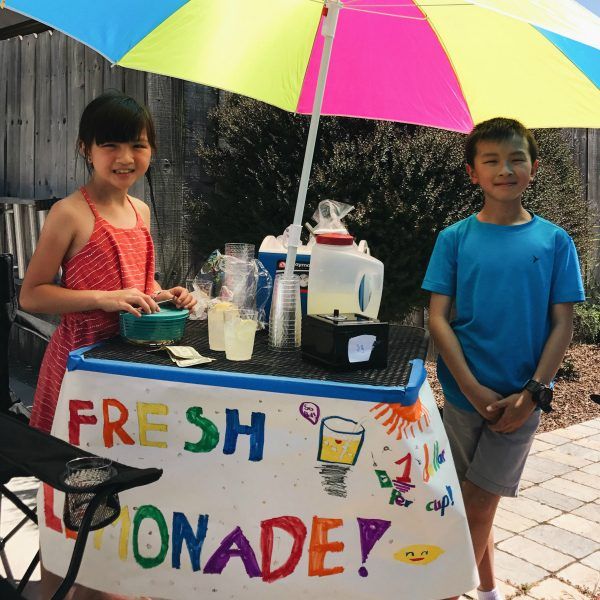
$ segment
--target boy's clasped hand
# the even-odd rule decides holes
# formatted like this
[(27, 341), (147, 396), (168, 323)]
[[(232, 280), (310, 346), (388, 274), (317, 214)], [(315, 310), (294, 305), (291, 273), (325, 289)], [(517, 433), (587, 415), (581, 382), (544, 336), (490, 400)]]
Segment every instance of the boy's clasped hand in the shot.
[(486, 406), (486, 413), (491, 416), (485, 417), (492, 422), (490, 429), (498, 433), (512, 433), (521, 427), (527, 420), (535, 408), (535, 404), (532, 399), (530, 393), (525, 390), (523, 390)]

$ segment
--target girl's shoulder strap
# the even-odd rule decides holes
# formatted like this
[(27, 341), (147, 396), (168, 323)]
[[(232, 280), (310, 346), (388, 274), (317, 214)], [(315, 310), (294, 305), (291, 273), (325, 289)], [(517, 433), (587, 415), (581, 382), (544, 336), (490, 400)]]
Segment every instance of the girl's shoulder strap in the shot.
[(90, 197), (88, 192), (85, 186), (81, 186), (80, 191), (88, 204), (93, 214), (96, 219), (100, 218), (99, 214), (93, 202)]
[(138, 226), (144, 225), (145, 227), (145, 223), (142, 216), (136, 207), (134, 199), (133, 199), (128, 193), (127, 198), (136, 216), (136, 226)]

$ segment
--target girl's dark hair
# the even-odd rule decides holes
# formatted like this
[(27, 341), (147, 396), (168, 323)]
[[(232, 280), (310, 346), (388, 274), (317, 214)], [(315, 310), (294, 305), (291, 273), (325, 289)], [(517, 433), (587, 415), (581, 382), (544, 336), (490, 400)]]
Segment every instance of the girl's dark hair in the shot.
[(507, 118), (498, 117), (487, 120), (476, 125), (467, 138), (465, 144), (465, 157), (467, 164), (473, 167), (477, 149), (477, 142), (484, 140), (502, 142), (510, 139), (516, 135), (521, 137), (527, 141), (529, 153), (533, 163), (538, 158), (538, 149), (537, 144), (533, 135), (523, 124), (516, 120)]
[(85, 155), (94, 142), (99, 145), (108, 142), (127, 142), (139, 139), (140, 134), (145, 130), (151, 148), (156, 150), (156, 139), (155, 130), (152, 118), (146, 107), (140, 104), (133, 98), (115, 90), (110, 90), (103, 93), (88, 104), (82, 114), (79, 127), (78, 144), (82, 149)]

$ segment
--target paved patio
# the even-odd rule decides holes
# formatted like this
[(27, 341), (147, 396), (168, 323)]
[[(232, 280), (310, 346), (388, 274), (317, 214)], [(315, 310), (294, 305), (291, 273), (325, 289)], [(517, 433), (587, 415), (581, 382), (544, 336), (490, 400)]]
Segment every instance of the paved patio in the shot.
[[(600, 599), (600, 418), (537, 436), (523, 476), (521, 496), (515, 499), (505, 499), (501, 502), (496, 521), (496, 565), (501, 587), (506, 597), (518, 596), (521, 600), (567, 600)], [(11, 569), (17, 578), (23, 573), (38, 544), (37, 529), (27, 525), (7, 546)], [(32, 479), (14, 479), (10, 486), (27, 504), (34, 505), (38, 482)], [(19, 516), (10, 503), (2, 502), (2, 536)], [(25, 596), (30, 600), (39, 600), (39, 568), (34, 575)], [(468, 593), (466, 598), (476, 598), (476, 594)], [(0, 565), (3, 574), (5, 566)]]

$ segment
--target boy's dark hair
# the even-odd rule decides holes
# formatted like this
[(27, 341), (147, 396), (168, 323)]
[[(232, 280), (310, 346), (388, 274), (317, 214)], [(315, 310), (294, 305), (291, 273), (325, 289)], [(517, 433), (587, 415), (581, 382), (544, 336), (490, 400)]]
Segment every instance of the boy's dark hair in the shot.
[(146, 107), (140, 104), (133, 98), (115, 90), (109, 90), (94, 99), (87, 105), (82, 114), (79, 127), (78, 146), (82, 146), (85, 155), (94, 142), (99, 145), (108, 142), (129, 142), (139, 139), (140, 134), (145, 130), (151, 148), (156, 150), (156, 139), (155, 130), (152, 118)]
[(532, 162), (536, 160), (538, 156), (538, 149), (537, 144), (533, 135), (523, 124), (516, 120), (507, 118), (498, 117), (487, 120), (477, 124), (468, 136), (465, 143), (465, 157), (467, 164), (473, 167), (477, 148), (477, 142), (484, 140), (488, 140), (501, 142), (509, 139), (516, 135), (520, 136), (527, 141), (529, 152)]

